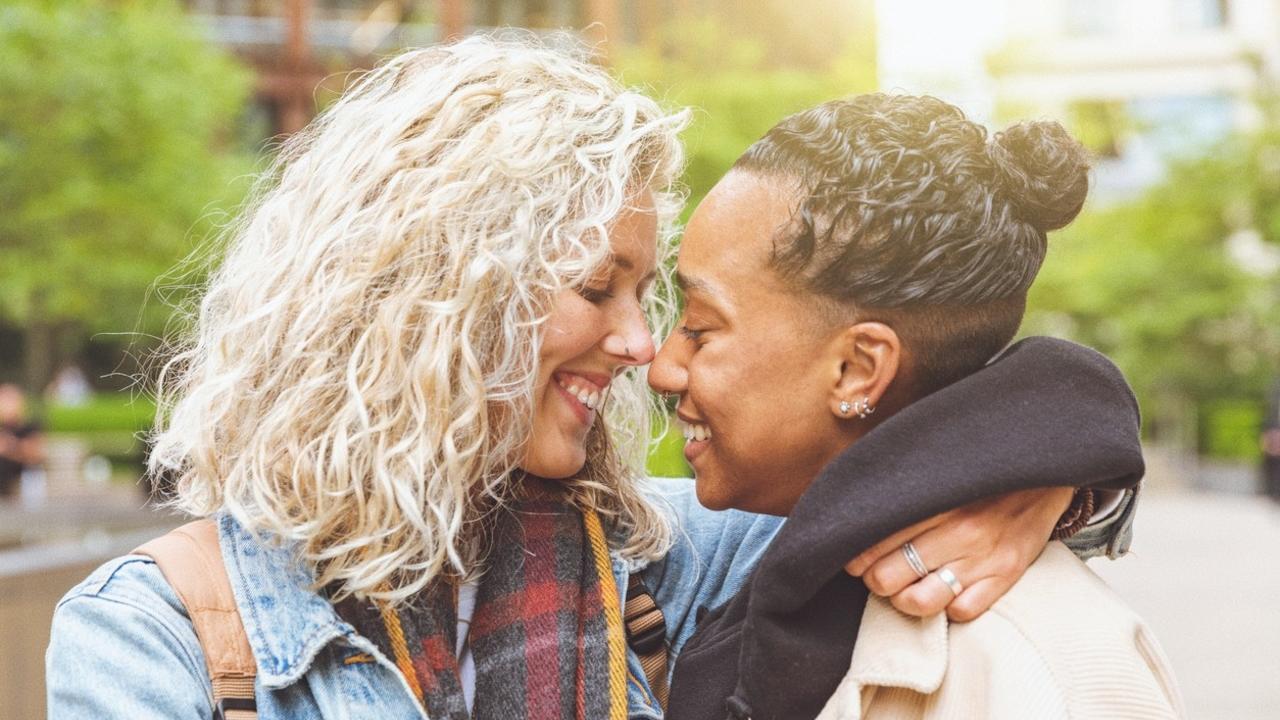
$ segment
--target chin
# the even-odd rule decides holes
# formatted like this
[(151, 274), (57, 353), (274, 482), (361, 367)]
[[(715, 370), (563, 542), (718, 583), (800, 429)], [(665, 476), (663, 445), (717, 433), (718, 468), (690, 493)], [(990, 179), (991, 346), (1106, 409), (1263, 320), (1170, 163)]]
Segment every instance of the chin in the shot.
[(585, 453), (580, 450), (575, 453), (567, 453), (558, 457), (531, 458), (520, 468), (532, 475), (546, 479), (555, 480), (571, 479), (579, 474), (585, 466), (586, 462)]
[(732, 509), (733, 507), (731, 495), (722, 491), (712, 482), (703, 480), (701, 476), (695, 475), (695, 491), (698, 502), (704, 507), (710, 510), (718, 511)]
[(555, 480), (566, 480), (571, 479), (578, 475), (585, 466), (585, 461), (574, 463), (567, 463), (563, 465), (553, 466), (542, 472), (534, 472), (533, 474), (546, 479)]

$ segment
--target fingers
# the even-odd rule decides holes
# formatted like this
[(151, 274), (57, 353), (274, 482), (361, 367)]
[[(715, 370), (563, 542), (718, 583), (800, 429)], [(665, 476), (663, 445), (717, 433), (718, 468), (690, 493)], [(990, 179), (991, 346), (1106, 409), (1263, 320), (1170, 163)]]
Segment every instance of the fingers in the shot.
[[(934, 572), (899, 592), (889, 597), (891, 604), (900, 611), (906, 614), (919, 617), (927, 617), (943, 611), (957, 598), (949, 586)], [(958, 579), (963, 577), (963, 570), (948, 566)], [(962, 586), (964, 581), (960, 579)]]
[(968, 587), (946, 607), (947, 617), (954, 622), (967, 622), (977, 618), (991, 608), (1012, 586), (1017, 578), (1011, 580), (1005, 576), (992, 576), (979, 581)]
[[(885, 597), (894, 596), (920, 580), (920, 576), (910, 567), (900, 547), (873, 564), (862, 575), (862, 579), (872, 593)], [(916, 545), (919, 554), (926, 567), (932, 569), (933, 565), (930, 557), (925, 554), (920, 547)]]
[(910, 584), (895, 593), (886, 595), (894, 606), (906, 614), (924, 617), (946, 610), (949, 617), (958, 621), (968, 621), (983, 613), (1017, 582), (1036, 556), (1027, 558), (1008, 547), (980, 556), (976, 556), (938, 565), (952, 571), (963, 588), (957, 597), (937, 576), (937, 568), (926, 577)]
[(908, 541), (912, 541), (919, 536), (944, 522), (951, 513), (945, 513), (927, 519), (906, 528), (881, 541), (864, 552), (845, 565), (846, 573), (856, 577), (860, 577), (876, 562), (900, 551), (901, 546)]
[[(1019, 492), (983, 501), (925, 520), (897, 533), (867, 550), (845, 566), (848, 573), (861, 578), (872, 593), (888, 598), (901, 612), (924, 617), (945, 610), (954, 621), (969, 621), (987, 610), (1016, 582), (1044, 548), (1045, 540), (1071, 496), (1071, 488), (1049, 488)], [(907, 561), (901, 546), (910, 540), (931, 575), (921, 579)], [(945, 566), (956, 575), (963, 588), (958, 597), (931, 572)]]
[[(958, 562), (989, 555), (995, 548), (997, 539), (994, 533), (967, 521), (953, 518), (950, 522), (940, 524), (916, 536), (905, 538), (903, 542), (910, 540), (929, 572), (944, 566), (956, 568)], [(907, 562), (900, 543), (894, 550), (873, 563), (862, 575), (864, 582), (873, 593), (886, 597), (895, 595), (921, 579)]]

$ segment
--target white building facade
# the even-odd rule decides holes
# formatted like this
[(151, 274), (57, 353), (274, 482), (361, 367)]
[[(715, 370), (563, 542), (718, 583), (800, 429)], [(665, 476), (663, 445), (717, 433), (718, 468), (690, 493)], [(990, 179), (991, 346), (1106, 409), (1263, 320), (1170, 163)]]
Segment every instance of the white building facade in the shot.
[(1099, 198), (1126, 196), (1160, 179), (1168, 159), (1202, 150), (1234, 130), (1250, 127), (1258, 121), (1257, 99), (1280, 77), (1280, 0), (980, 0), (951, 4), (935, 0), (883, 0), (879, 5), (881, 86), (935, 94), (961, 105), (973, 116), (995, 125), (1029, 117), (1051, 117), (1068, 123), (1100, 157), (1096, 178)]

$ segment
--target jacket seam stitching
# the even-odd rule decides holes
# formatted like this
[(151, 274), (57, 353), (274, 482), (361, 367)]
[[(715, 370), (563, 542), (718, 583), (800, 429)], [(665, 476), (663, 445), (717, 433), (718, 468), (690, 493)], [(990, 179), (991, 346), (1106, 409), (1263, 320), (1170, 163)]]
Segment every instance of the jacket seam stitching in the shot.
[[(158, 626), (163, 629), (180, 648), (187, 661), (196, 671), (196, 676), (209, 682), (204, 688), (206, 692), (206, 697), (212, 709), (212, 687), (208, 675), (207, 664), (203, 664), (196, 659), (188, 645), (172, 625), (149, 608), (131, 599), (110, 597), (103, 595), (94, 595), (90, 596), (78, 596), (74, 598), (67, 598), (58, 608), (72, 600), (98, 600), (131, 608), (153, 621)], [(195, 637), (196, 646), (200, 644), (199, 638)], [(195, 626), (191, 626), (193, 638)]]

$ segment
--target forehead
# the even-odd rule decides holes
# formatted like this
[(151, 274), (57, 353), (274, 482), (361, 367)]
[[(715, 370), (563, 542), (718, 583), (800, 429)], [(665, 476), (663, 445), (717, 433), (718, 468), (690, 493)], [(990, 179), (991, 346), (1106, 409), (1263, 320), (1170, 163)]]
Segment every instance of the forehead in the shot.
[(742, 296), (752, 289), (780, 291), (783, 286), (768, 265), (776, 235), (790, 220), (797, 201), (794, 189), (786, 182), (734, 170), (713, 187), (692, 216), (681, 245), (678, 264), (682, 275), (716, 283), (731, 295)]
[(635, 269), (644, 272), (651, 270), (655, 262), (657, 237), (657, 217), (653, 197), (650, 192), (639, 193), (633, 198), (628, 208), (624, 209), (610, 227), (609, 236), (610, 249), (615, 263), (626, 270)]

